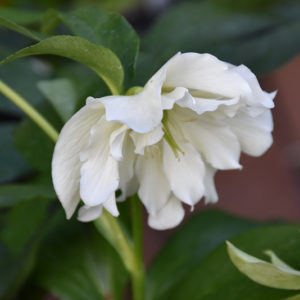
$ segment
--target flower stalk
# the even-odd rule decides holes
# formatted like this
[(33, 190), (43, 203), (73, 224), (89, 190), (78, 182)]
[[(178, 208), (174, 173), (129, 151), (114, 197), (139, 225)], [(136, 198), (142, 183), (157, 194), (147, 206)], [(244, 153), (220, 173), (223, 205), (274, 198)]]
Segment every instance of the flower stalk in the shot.
[[(141, 203), (137, 196), (133, 196), (131, 200), (133, 224), (133, 244), (118, 222), (112, 215), (104, 211), (101, 217), (94, 221), (94, 223), (99, 232), (103, 235), (119, 254), (126, 268), (130, 274), (132, 279), (133, 300), (144, 300), (144, 271), (142, 253), (142, 226)], [(56, 143), (59, 135), (55, 129), (44, 117), (21, 96), (2, 81), (0, 79), (0, 92), (15, 104), (46, 133), (51, 140)]]

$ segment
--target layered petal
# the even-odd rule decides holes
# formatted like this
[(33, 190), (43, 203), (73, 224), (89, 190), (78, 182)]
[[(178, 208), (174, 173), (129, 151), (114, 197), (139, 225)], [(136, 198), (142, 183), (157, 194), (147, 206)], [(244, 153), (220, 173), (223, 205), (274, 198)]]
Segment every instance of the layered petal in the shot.
[(194, 96), (206, 98), (211, 95), (214, 99), (216, 95), (227, 98), (233, 98), (238, 97), (242, 94), (250, 91), (250, 87), (243, 77), (236, 72), (232, 72), (227, 64), (219, 60), (215, 57), (209, 54), (187, 53), (175, 56), (168, 65), (166, 79), (163, 87), (173, 88), (178, 87), (184, 87), (190, 90), (191, 94)]
[(273, 123), (271, 112), (269, 110), (256, 117), (252, 117), (242, 111), (232, 119), (227, 120), (227, 122), (230, 126), (232, 131), (235, 133), (238, 138), (241, 145), (241, 150), (246, 153), (253, 156), (259, 156), (263, 154), (271, 145), (273, 141), (272, 135)]
[(163, 141), (163, 168), (170, 185), (172, 191), (177, 198), (186, 203), (192, 206), (200, 200), (204, 194), (205, 189), (203, 182), (205, 171), (204, 165), (201, 157), (197, 150), (189, 143), (180, 143), (180, 146), (183, 153), (178, 152), (179, 157), (177, 158), (174, 154), (169, 144), (165, 141)]
[(109, 121), (115, 121), (123, 123), (127, 125), (137, 133), (145, 133), (149, 132), (159, 125), (163, 115), (162, 109), (161, 94), (162, 86), (165, 79), (167, 65), (165, 65), (150, 79), (143, 90), (138, 94), (130, 96), (110, 96), (99, 99), (104, 105), (106, 110), (106, 119)]
[(205, 204), (210, 203), (216, 203), (218, 200), (218, 196), (214, 182), (214, 176), (216, 172), (216, 169), (212, 167), (208, 164), (206, 164), (205, 169), (205, 175), (204, 179), (205, 191), (204, 198), (205, 196)]
[(115, 192), (113, 192), (107, 200), (103, 203), (103, 207), (111, 214), (116, 217), (119, 215), (119, 212), (116, 205)]
[(216, 169), (231, 169), (242, 168), (239, 163), (240, 153), (241, 150), (239, 141), (236, 135), (232, 131), (230, 127), (225, 122), (207, 118), (200, 118), (195, 121), (190, 122), (186, 122), (182, 124), (184, 131), (184, 133), (187, 138), (202, 155), (204, 159)]
[(83, 205), (78, 211), (78, 215), (77, 219), (82, 222), (89, 222), (94, 220), (100, 217), (102, 213), (103, 207), (102, 205), (92, 206)]
[(124, 140), (128, 129), (128, 126), (126, 125), (122, 125), (124, 126), (120, 126), (117, 130), (113, 131), (111, 135), (110, 136), (110, 142), (109, 140), (110, 147), (110, 154), (117, 160), (121, 160), (123, 156), (123, 154), (122, 152)]
[(250, 87), (251, 90), (248, 92), (243, 94), (244, 99), (245, 97), (245, 101), (248, 105), (255, 106), (262, 106), (269, 109), (274, 107), (273, 98), (275, 97), (276, 93), (266, 93), (266, 92), (262, 90), (256, 77), (251, 71), (250, 69), (243, 65), (237, 66), (235, 66), (229, 65), (231, 71), (235, 72), (245, 79)]
[[(139, 182), (139, 187), (138, 194), (146, 208), (149, 213), (154, 215), (158, 213), (166, 203), (168, 200), (170, 192), (170, 187), (167, 179), (163, 171), (162, 166), (162, 161), (161, 152), (158, 146), (152, 146), (148, 151), (147, 155), (143, 156), (138, 156), (136, 166), (136, 175)], [(153, 147), (157, 147), (156, 149)]]
[(84, 203), (89, 206), (95, 206), (104, 203), (118, 187), (119, 183), (118, 163), (110, 154), (110, 143), (109, 143), (111, 134), (121, 126), (117, 123), (111, 122), (107, 122), (104, 115), (97, 124), (92, 127), (89, 144), (80, 154), (80, 159), (82, 164), (80, 172), (81, 176), (80, 181), (80, 194)]
[(134, 152), (134, 147), (133, 143), (131, 139), (127, 132), (127, 134), (124, 140), (123, 147), (123, 158), (120, 160), (118, 165), (120, 178), (119, 187), (122, 193), (120, 197), (119, 196), (118, 201), (122, 201), (126, 199), (126, 197), (127, 197), (131, 196), (137, 192), (138, 186), (137, 180), (135, 177), (134, 172), (134, 168), (136, 157), (135, 153)]
[(148, 222), (149, 226), (155, 229), (160, 230), (170, 229), (177, 226), (183, 219), (184, 215), (184, 210), (181, 203), (180, 202), (174, 195), (171, 195), (164, 207), (162, 207), (158, 213), (154, 215), (150, 214), (148, 218)]
[(52, 163), (52, 174), (53, 182), (56, 193), (66, 212), (67, 218), (70, 218), (74, 212), (80, 200), (79, 191), (80, 169), (81, 165), (80, 158), (80, 153), (88, 144), (91, 128), (101, 118), (104, 113), (104, 106), (99, 102), (87, 101), (87, 105), (81, 109), (66, 123), (61, 132), (54, 151)]
[(141, 134), (133, 131), (130, 134), (131, 137), (135, 145), (135, 149), (134, 152), (141, 155), (144, 155), (144, 151), (145, 147), (153, 145), (159, 142), (162, 138), (164, 134), (162, 127), (162, 124), (160, 124), (150, 132), (145, 134)]

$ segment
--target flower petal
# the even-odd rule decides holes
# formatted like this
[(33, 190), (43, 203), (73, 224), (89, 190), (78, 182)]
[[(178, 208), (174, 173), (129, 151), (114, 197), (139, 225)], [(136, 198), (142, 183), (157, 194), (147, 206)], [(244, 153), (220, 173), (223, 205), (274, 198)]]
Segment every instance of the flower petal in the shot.
[(134, 175), (134, 166), (136, 158), (136, 156), (134, 153), (134, 147), (133, 143), (131, 139), (127, 134), (124, 140), (123, 147), (123, 157), (119, 162), (119, 171), (120, 179), (119, 188), (121, 189), (122, 193), (120, 197), (119, 196), (118, 201), (122, 201), (136, 193), (138, 188), (137, 180)]
[(144, 155), (144, 150), (146, 146), (150, 146), (155, 144), (159, 142), (162, 138), (164, 134), (162, 127), (162, 124), (159, 124), (155, 129), (150, 132), (145, 134), (141, 134), (133, 131), (130, 134), (131, 137), (135, 145), (135, 150), (134, 152), (138, 154)]
[(65, 125), (61, 131), (58, 141), (56, 144), (52, 162), (52, 175), (54, 187), (60, 201), (66, 212), (67, 218), (70, 218), (74, 212), (80, 200), (79, 191), (80, 169), (81, 165), (80, 160), (80, 153), (83, 148), (87, 146), (90, 134), (91, 127), (99, 120), (104, 113), (104, 106), (99, 102), (90, 102), (87, 99), (87, 105), (80, 109)]
[(163, 66), (148, 82), (143, 90), (138, 94), (130, 96), (110, 96), (98, 99), (104, 104), (106, 111), (106, 117), (108, 121), (117, 121), (126, 124), (136, 132), (141, 133), (149, 132), (159, 125), (163, 115), (161, 101), (161, 89), (165, 78), (166, 66)]
[(164, 207), (162, 207), (158, 213), (154, 215), (150, 214), (148, 218), (148, 222), (149, 226), (155, 229), (160, 230), (170, 229), (177, 226), (183, 219), (185, 213), (183, 208), (179, 200), (173, 195), (172, 195), (167, 202)]
[(78, 211), (78, 215), (77, 219), (80, 221), (85, 222), (89, 222), (99, 218), (102, 213), (103, 207), (102, 205), (92, 206), (83, 205)]
[(235, 133), (238, 138), (241, 145), (241, 150), (246, 153), (253, 156), (259, 156), (263, 154), (272, 144), (273, 140), (271, 132), (273, 128), (273, 122), (271, 113), (269, 110), (254, 118), (241, 111), (232, 119), (228, 119), (227, 123), (231, 126), (232, 131)]
[(229, 65), (231, 71), (235, 72), (244, 78), (248, 83), (251, 89), (251, 91), (243, 95), (245, 99), (244, 99), (247, 104), (252, 106), (254, 105), (263, 106), (267, 108), (272, 108), (274, 107), (273, 98), (275, 97), (276, 93), (267, 93), (262, 90), (256, 77), (251, 71), (250, 69), (243, 65), (237, 66), (235, 66)]
[(111, 214), (116, 217), (119, 215), (119, 212), (117, 208), (115, 196), (115, 192), (113, 192), (111, 196), (103, 203), (103, 207)]
[(195, 121), (182, 123), (185, 135), (187, 138), (202, 155), (207, 162), (217, 169), (231, 169), (242, 168), (239, 163), (240, 153), (240, 144), (236, 136), (229, 127), (224, 122), (202, 117)]
[(231, 71), (226, 63), (219, 60), (215, 57), (209, 54), (188, 53), (184, 53), (173, 58), (168, 65), (166, 79), (163, 87), (171, 88), (180, 87), (184, 87), (189, 89), (191, 94), (194, 96), (193, 92), (195, 92), (198, 97), (206, 98), (210, 93), (213, 97), (217, 95), (227, 98), (233, 98), (238, 97), (242, 94), (250, 91), (250, 88), (246, 80), (239, 74)]
[(205, 171), (203, 162), (201, 157), (197, 150), (189, 143), (180, 143), (180, 147), (184, 154), (178, 152), (179, 158), (176, 158), (171, 148), (167, 142), (163, 140), (163, 168), (167, 178), (170, 184), (171, 189), (176, 197), (182, 201), (190, 205), (194, 205), (196, 203), (201, 199), (204, 194), (204, 186), (203, 182)]
[(104, 203), (118, 187), (119, 182), (118, 165), (117, 161), (110, 155), (110, 144), (109, 146), (110, 135), (121, 125), (113, 122), (107, 122), (104, 115), (99, 122), (92, 127), (89, 144), (80, 154), (80, 158), (82, 165), (80, 172), (81, 173), (80, 184), (80, 194), (83, 202), (89, 206), (95, 206)]
[(124, 139), (125, 139), (126, 133), (128, 129), (128, 125), (124, 125), (120, 127), (117, 130), (113, 131), (110, 137), (110, 154), (117, 160), (121, 160), (123, 156), (122, 152)]
[(161, 208), (165, 205), (168, 200), (170, 192), (170, 187), (162, 168), (162, 161), (161, 156), (160, 149), (156, 149), (156, 152), (149, 153), (145, 156), (138, 156), (136, 166), (136, 175), (140, 184), (138, 194), (143, 203), (150, 214), (157, 214)]
[(212, 203), (216, 203), (218, 200), (218, 196), (214, 182), (214, 176), (216, 172), (216, 169), (207, 164), (206, 163), (205, 172), (204, 182), (205, 190), (204, 196), (205, 198), (205, 204)]

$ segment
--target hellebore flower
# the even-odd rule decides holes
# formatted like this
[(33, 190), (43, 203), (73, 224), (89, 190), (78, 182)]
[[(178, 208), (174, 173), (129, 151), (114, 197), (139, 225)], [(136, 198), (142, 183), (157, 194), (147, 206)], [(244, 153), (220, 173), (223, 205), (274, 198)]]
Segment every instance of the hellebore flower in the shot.
[(254, 74), (245, 66), (235, 66), (221, 61), (209, 54), (179, 53), (173, 57), (152, 77), (138, 94), (129, 96), (109, 96), (97, 99), (89, 97), (86, 103), (65, 125), (61, 132), (55, 148), (52, 165), (54, 187), (68, 218), (72, 216), (81, 198), (85, 205), (79, 209), (78, 218), (82, 221), (88, 221), (98, 218), (101, 214), (103, 207), (113, 215), (118, 216), (115, 192), (121, 189), (123, 199), (137, 192), (149, 214), (148, 224), (157, 229), (166, 229), (178, 225), (184, 216), (183, 202), (192, 207), (204, 196), (206, 203), (218, 201), (213, 179), (216, 170), (235, 169), (240, 168), (239, 159), (241, 151), (253, 156), (260, 156), (271, 146), (273, 124), (270, 110), (273, 106), (274, 93), (269, 94), (262, 90)]

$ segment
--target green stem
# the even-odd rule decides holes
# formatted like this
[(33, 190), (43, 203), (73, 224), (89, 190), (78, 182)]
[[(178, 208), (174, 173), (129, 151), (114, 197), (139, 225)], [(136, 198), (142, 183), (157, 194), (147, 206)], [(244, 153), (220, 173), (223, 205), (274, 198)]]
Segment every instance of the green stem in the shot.
[(0, 79), (0, 92), (1, 92), (9, 99), (14, 103), (32, 119), (55, 143), (57, 141), (58, 137), (58, 133), (48, 121), (23, 98), (2, 81)]
[(132, 196), (130, 199), (132, 223), (132, 230), (134, 246), (133, 249), (134, 253), (135, 263), (136, 270), (132, 277), (132, 287), (134, 299), (139, 300), (144, 300), (144, 290), (145, 286), (144, 280), (145, 278), (143, 260), (143, 235), (142, 212), (142, 207), (141, 202), (137, 195)]
[(115, 249), (119, 254), (123, 261), (126, 268), (130, 273), (134, 272), (135, 267), (134, 256), (133, 250), (131, 245), (126, 238), (126, 234), (125, 233), (119, 224), (116, 218), (114, 217), (106, 211), (103, 211), (101, 217), (95, 220), (94, 223), (97, 229), (108, 241)]

